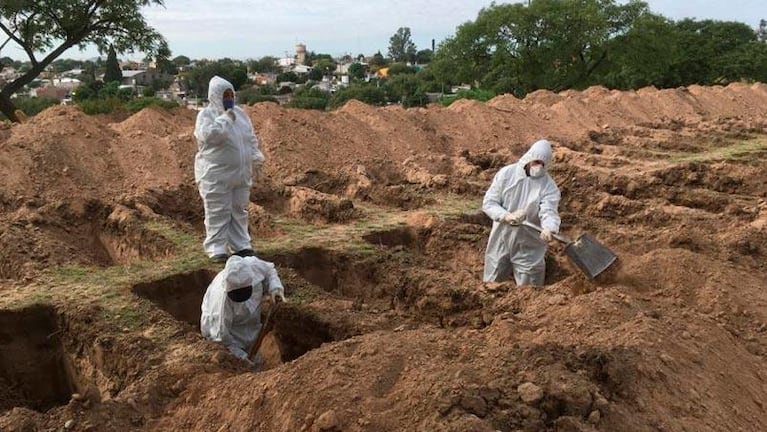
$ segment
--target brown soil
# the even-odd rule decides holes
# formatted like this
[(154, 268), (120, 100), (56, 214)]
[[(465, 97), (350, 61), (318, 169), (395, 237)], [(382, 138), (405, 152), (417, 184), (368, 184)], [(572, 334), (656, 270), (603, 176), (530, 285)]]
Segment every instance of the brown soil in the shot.
[[(0, 431), (186, 430), (367, 431), (758, 431), (767, 430), (767, 205), (767, 84), (735, 85), (621, 92), (596, 87), (580, 92), (534, 92), (521, 101), (505, 94), (485, 104), (461, 100), (447, 108), (374, 108), (354, 101), (332, 113), (286, 109), (267, 103), (245, 108), (259, 132), (267, 163), (251, 194), (251, 228), (260, 256), (277, 264), (290, 301), (273, 314), (275, 326), (261, 349), (266, 363), (258, 373), (198, 334), (201, 297), (218, 268), (209, 267), (200, 253), (203, 209), (193, 181), (194, 111), (146, 109), (130, 117), (89, 117), (72, 107), (53, 107), (25, 123), (0, 131), (0, 294)], [(482, 284), (481, 274), (489, 221), (476, 207), (497, 169), (518, 158), (532, 141), (546, 137), (556, 145), (553, 175), (562, 190), (563, 233), (572, 238), (587, 232), (619, 255), (618, 264), (592, 282), (568, 262), (559, 243), (550, 249), (545, 289), (516, 288), (512, 282)]]

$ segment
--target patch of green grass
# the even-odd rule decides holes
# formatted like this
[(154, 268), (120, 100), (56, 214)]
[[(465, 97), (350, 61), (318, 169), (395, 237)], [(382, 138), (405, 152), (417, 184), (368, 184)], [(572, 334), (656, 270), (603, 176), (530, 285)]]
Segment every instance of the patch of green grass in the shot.
[(423, 209), (442, 219), (446, 219), (453, 218), (467, 212), (471, 213), (481, 210), (483, 197), (479, 196), (470, 198), (465, 196), (450, 194), (442, 197), (435, 203)]
[(91, 272), (89, 269), (76, 265), (67, 265), (55, 268), (54, 273), (57, 279), (63, 282), (67, 282), (76, 283), (82, 282), (86, 280)]
[(22, 307), (26, 307), (37, 304), (47, 304), (51, 302), (53, 298), (52, 294), (49, 290), (45, 290), (41, 288), (37, 288), (32, 291), (30, 295), (26, 296), (20, 306)]
[(313, 301), (317, 297), (316, 293), (311, 289), (307, 287), (300, 286), (296, 289), (290, 293), (290, 302), (300, 304)]
[(192, 250), (195, 245), (199, 246), (200, 241), (197, 237), (177, 228), (171, 224), (160, 221), (150, 221), (145, 226), (146, 228), (157, 233), (166, 238), (175, 244), (179, 250)]
[(704, 152), (692, 153), (683, 153), (677, 154), (671, 157), (671, 161), (676, 163), (689, 162), (699, 162), (723, 160), (724, 161), (734, 161), (745, 160), (755, 153), (767, 151), (767, 138), (762, 138), (745, 141), (736, 141), (729, 145), (712, 148)]

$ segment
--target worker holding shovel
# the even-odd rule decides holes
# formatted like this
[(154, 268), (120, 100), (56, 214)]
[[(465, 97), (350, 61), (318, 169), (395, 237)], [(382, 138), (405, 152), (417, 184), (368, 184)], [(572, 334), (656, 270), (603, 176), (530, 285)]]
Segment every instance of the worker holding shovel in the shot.
[(227, 261), (224, 269), (216, 276), (207, 289), (202, 304), (201, 333), (210, 340), (223, 343), (233, 354), (256, 367), (260, 366), (260, 360), (258, 356), (254, 359), (249, 359), (249, 353), (262, 330), (261, 315), (261, 306), (264, 289), (268, 292), (274, 302), (285, 301), (284, 288), (273, 264), (253, 256), (243, 258), (233, 254)]
[[(484, 196), (483, 211), (494, 221), (486, 249), (483, 281), (488, 282), (500, 282), (508, 279), (512, 273), (518, 286), (524, 285), (543, 286), (545, 275), (545, 256), (547, 245), (559, 231), (560, 223), (558, 208), (561, 196), (559, 189), (548, 172), (551, 168), (553, 154), (551, 144), (544, 139), (534, 143), (518, 162), (504, 167), (496, 174), (491, 185)], [(527, 220), (541, 227), (540, 232), (524, 228), (520, 225)]]

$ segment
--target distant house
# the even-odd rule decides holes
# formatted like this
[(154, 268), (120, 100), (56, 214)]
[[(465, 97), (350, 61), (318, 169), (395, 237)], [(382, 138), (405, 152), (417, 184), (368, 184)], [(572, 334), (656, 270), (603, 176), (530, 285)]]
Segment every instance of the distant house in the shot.
[(367, 63), (361, 62), (350, 62), (352, 63), (348, 63), (338, 64), (336, 68), (336, 73), (340, 75), (344, 75), (349, 73), (349, 69), (352, 64), (358, 63), (362, 65), (363, 67), (367, 69), (368, 65)]
[(163, 73), (155, 69), (148, 69), (146, 70), (123, 70), (122, 73), (123, 78), (121, 84), (127, 86), (149, 86), (158, 81), (170, 82), (175, 78), (171, 75)]
[(54, 99), (60, 101), (64, 100), (66, 98), (70, 95), (71, 90), (62, 87), (46, 86), (30, 90), (30, 96), (43, 98)]
[(263, 85), (272, 84), (276, 83), (276, 79), (277, 75), (272, 73), (263, 73), (261, 74), (257, 74), (253, 76), (253, 82), (258, 85)]
[(63, 88), (71, 91), (78, 87), (83, 83), (79, 79), (67, 77), (63, 77), (61, 78), (54, 78), (50, 80), (51, 86), (59, 88)]
[(291, 70), (295, 73), (299, 75), (301, 75), (308, 74), (313, 68), (310, 66), (302, 65), (298, 64), (300, 65), (295, 65)]
[(60, 76), (73, 78), (78, 77), (83, 74), (86, 71), (82, 69), (77, 68), (79, 69), (73, 69), (60, 73)]

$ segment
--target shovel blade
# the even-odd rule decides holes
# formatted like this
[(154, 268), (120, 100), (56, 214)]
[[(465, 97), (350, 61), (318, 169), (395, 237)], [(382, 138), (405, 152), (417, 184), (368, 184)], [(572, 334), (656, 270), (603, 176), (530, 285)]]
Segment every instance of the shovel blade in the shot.
[(568, 244), (565, 248), (564, 252), (573, 264), (577, 266), (589, 279), (593, 279), (612, 265), (617, 260), (617, 255), (601, 244), (589, 234), (585, 233), (580, 236), (574, 241)]

